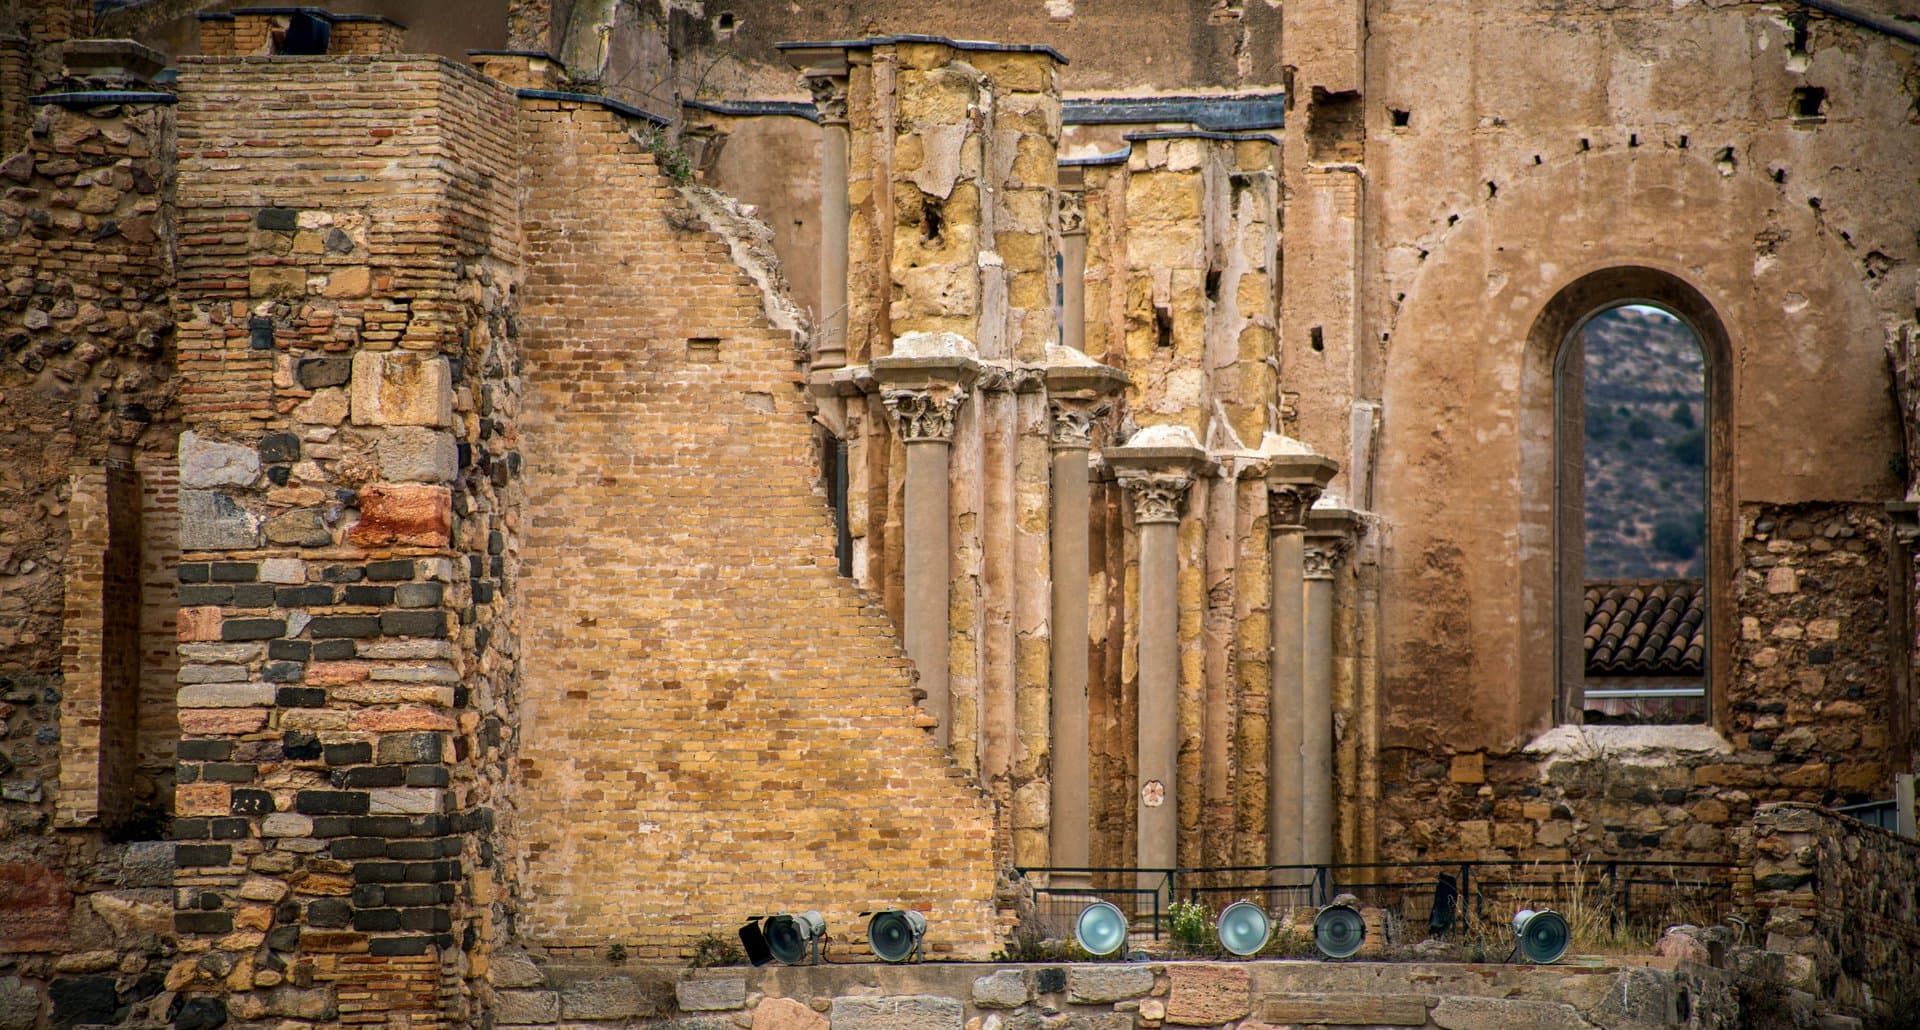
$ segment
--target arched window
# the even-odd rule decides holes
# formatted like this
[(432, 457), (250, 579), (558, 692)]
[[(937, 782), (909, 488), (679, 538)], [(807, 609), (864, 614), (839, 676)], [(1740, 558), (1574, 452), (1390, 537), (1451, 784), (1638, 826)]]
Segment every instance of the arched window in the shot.
[(1708, 604), (1706, 585), (1709, 414), (1706, 358), (1700, 337), (1680, 316), (1658, 305), (1629, 301), (1601, 308), (1584, 318), (1561, 345), (1556, 363), (1558, 410), (1556, 493), (1561, 516), (1558, 549), (1563, 580), (1562, 640), (1578, 662), (1562, 661), (1567, 716), (1595, 723), (1683, 723), (1707, 720)]
[[(1713, 686), (1729, 675), (1733, 571), (1737, 540), (1732, 497), (1731, 340), (1715, 309), (1697, 289), (1674, 273), (1646, 266), (1618, 266), (1590, 272), (1568, 283), (1542, 305), (1528, 334), (1520, 427), (1527, 468), (1519, 525), (1522, 637), (1543, 645), (1522, 657), (1538, 704), (1550, 684), (1554, 721), (1725, 722), (1725, 699)], [(1618, 695), (1665, 688), (1667, 694)]]

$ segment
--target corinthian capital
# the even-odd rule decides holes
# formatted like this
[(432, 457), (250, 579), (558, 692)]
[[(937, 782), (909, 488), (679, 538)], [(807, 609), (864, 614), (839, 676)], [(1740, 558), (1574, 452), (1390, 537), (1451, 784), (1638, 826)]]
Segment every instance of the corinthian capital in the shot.
[(847, 93), (848, 81), (844, 76), (832, 75), (805, 75), (804, 81), (812, 96), (812, 101), (823, 124), (846, 124), (848, 117)]
[(1315, 538), (1303, 551), (1302, 556), (1304, 576), (1309, 579), (1331, 579), (1335, 568), (1340, 564), (1351, 547), (1351, 540), (1343, 538)]
[(1179, 521), (1182, 502), (1192, 483), (1192, 476), (1183, 472), (1143, 472), (1120, 475), (1120, 482), (1133, 493), (1135, 523), (1175, 523)]
[(1269, 485), (1268, 496), (1269, 529), (1276, 530), (1303, 527), (1308, 511), (1321, 495), (1322, 489), (1317, 485), (1310, 483), (1283, 483)]
[(957, 413), (968, 395), (963, 391), (889, 390), (882, 393), (882, 400), (894, 417), (902, 439), (908, 442), (923, 441), (949, 442), (952, 437)]
[(1058, 194), (1059, 202), (1059, 222), (1060, 232), (1064, 235), (1082, 234), (1086, 233), (1084, 193), (1064, 190)]
[(1076, 403), (1071, 404), (1054, 401), (1050, 404), (1050, 420), (1049, 441), (1053, 449), (1086, 449), (1091, 447), (1091, 432), (1094, 422), (1108, 410), (1104, 405), (1098, 406)]

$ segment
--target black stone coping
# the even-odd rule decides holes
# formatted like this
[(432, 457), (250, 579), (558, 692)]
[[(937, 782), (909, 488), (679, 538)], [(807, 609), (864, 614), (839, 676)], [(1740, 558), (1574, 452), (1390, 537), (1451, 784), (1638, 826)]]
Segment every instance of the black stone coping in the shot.
[(1121, 97), (1062, 99), (1062, 121), (1069, 125), (1098, 125), (1179, 122), (1190, 123), (1205, 131), (1236, 132), (1284, 127), (1286, 99), (1285, 93), (1269, 93), (1210, 96), (1195, 95), (1150, 97)]
[(560, 58), (550, 52), (537, 50), (491, 49), (470, 49), (463, 52), (469, 57), (484, 56), (511, 56), (543, 59), (561, 63)]
[(657, 126), (664, 127), (671, 123), (668, 119), (607, 97), (593, 94), (531, 89), (517, 89), (516, 96), (522, 99), (543, 99), (596, 105), (627, 117), (641, 119)]
[(1809, 7), (1850, 23), (1911, 43), (1920, 44), (1920, 33), (1827, 0), (1796, 0), (1802, 6)]
[(196, 16), (199, 21), (234, 21), (238, 15), (306, 15), (332, 24), (373, 22), (389, 24), (404, 31), (408, 26), (382, 15), (336, 13), (318, 7), (298, 6), (256, 6), (239, 8), (229, 12), (203, 12)]
[(1066, 167), (1078, 167), (1111, 165), (1125, 163), (1131, 154), (1131, 145), (1112, 152), (1081, 157), (1060, 159), (1056, 164)]
[(729, 116), (749, 117), (756, 116), (779, 116), (796, 117), (818, 123), (821, 117), (814, 105), (807, 102), (785, 101), (754, 101), (714, 102), (687, 99), (681, 102), (683, 107)]
[(860, 39), (813, 41), (788, 41), (775, 43), (776, 50), (821, 49), (869, 49), (878, 46), (906, 43), (927, 43), (945, 45), (958, 50), (1023, 53), (1045, 53), (1063, 65), (1069, 64), (1068, 59), (1050, 46), (1042, 44), (1008, 44), (989, 41), (959, 40), (933, 35), (906, 34), (868, 37)]
[(1279, 145), (1281, 140), (1273, 135), (1260, 133), (1231, 133), (1197, 129), (1195, 130), (1163, 130), (1124, 134), (1123, 139), (1130, 143), (1145, 141), (1167, 139), (1202, 139), (1228, 141), (1262, 141)]
[(71, 108), (87, 107), (110, 104), (152, 104), (169, 105), (177, 103), (178, 97), (172, 93), (153, 91), (82, 91), (74, 92), (42, 94), (30, 97), (28, 101), (30, 105), (55, 105)]

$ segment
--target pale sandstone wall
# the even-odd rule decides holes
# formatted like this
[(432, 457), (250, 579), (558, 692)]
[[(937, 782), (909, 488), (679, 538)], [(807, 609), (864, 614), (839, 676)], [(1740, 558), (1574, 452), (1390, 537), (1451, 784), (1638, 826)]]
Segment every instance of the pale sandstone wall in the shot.
[(528, 281), (522, 327), (530, 389), (525, 442), (534, 508), (523, 526), (527, 653), (520, 835), (523, 936), (532, 944), (593, 949), (624, 942), (632, 953), (677, 958), (704, 934), (730, 935), (746, 915), (819, 908), (842, 940), (858, 939), (858, 911), (906, 904), (929, 912), (934, 953), (977, 957), (993, 948), (993, 822), (987, 801), (917, 723), (908, 667), (886, 615), (834, 568), (830, 520), (816, 488), (816, 451), (798, 375), (795, 334), (771, 325), (761, 290), (731, 259), (725, 242), (662, 174), (619, 117), (595, 107), (538, 100), (528, 104), (526, 164), (537, 171), (527, 200)]

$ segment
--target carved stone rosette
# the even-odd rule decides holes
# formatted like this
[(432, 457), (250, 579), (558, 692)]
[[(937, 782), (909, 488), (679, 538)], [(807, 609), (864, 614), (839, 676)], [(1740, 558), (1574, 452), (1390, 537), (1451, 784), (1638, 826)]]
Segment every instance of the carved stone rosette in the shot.
[(882, 395), (882, 400), (894, 417), (902, 439), (907, 442), (933, 441), (946, 443), (951, 441), (957, 414), (968, 395), (963, 391), (939, 392), (923, 390), (887, 390)]
[(1161, 473), (1122, 474), (1119, 481), (1133, 493), (1135, 520), (1137, 524), (1164, 523), (1177, 523), (1180, 519), (1181, 504), (1192, 482), (1192, 477), (1184, 473)]
[(823, 124), (846, 124), (848, 119), (847, 80), (844, 76), (806, 75), (804, 81), (811, 94), (813, 103)]
[(1269, 485), (1268, 500), (1269, 530), (1274, 531), (1303, 528), (1308, 511), (1321, 495), (1321, 487), (1306, 483)]

